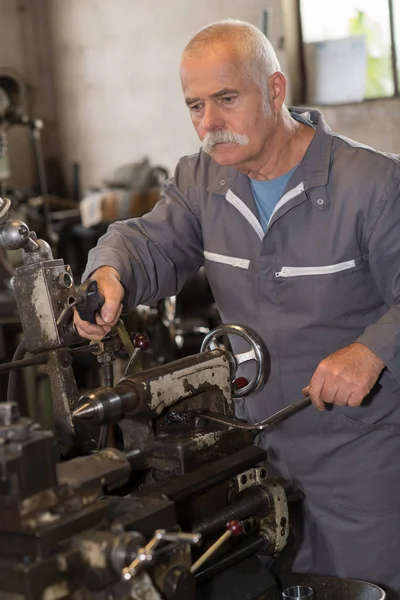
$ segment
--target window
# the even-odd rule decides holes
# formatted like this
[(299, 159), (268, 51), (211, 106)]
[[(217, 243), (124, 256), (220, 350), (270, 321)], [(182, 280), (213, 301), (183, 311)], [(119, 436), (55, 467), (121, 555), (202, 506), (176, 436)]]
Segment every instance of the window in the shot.
[(396, 50), (400, 53), (400, 0), (337, 0), (329, 2), (321, 0), (299, 0), (301, 23), (303, 60), (307, 85), (307, 101), (319, 104), (360, 101), (366, 98), (385, 98), (399, 95), (400, 66), (397, 62)]

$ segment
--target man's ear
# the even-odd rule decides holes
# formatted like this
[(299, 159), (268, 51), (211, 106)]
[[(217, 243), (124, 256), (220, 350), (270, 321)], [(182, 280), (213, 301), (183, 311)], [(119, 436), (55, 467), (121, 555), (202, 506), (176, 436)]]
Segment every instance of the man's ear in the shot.
[(277, 71), (270, 76), (268, 82), (269, 96), (271, 105), (277, 113), (281, 108), (285, 101), (286, 96), (287, 82), (286, 78), (283, 73)]

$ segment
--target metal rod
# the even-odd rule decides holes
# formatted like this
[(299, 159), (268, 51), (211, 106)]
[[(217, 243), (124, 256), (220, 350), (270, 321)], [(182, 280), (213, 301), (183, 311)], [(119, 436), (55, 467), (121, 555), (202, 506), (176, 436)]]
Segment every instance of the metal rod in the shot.
[(12, 361), (7, 363), (0, 364), (0, 372), (4, 372), (17, 370), (26, 367), (34, 365), (42, 364), (46, 364), (48, 361), (48, 354), (39, 354), (34, 356), (24, 359)]
[(264, 548), (266, 547), (267, 541), (265, 537), (258, 534), (257, 536), (245, 540), (238, 549), (232, 550), (225, 556), (219, 559), (217, 562), (205, 567), (205, 568), (194, 575), (196, 584), (199, 584), (214, 577), (217, 574), (253, 555)]
[[(48, 353), (41, 353), (31, 357), (0, 364), (0, 372), (14, 371), (30, 366), (44, 364), (48, 362)], [(92, 353), (98, 350), (99, 346), (98, 344), (93, 344), (82, 347), (79, 347), (68, 350), (68, 352), (74, 356), (79, 355)]]
[(228, 530), (222, 534), (199, 558), (191, 567), (190, 570), (191, 573), (195, 573), (223, 544), (232, 537), (232, 530)]
[(69, 349), (68, 352), (74, 356), (76, 356), (90, 354), (96, 352), (100, 350), (100, 344), (98, 343), (92, 343), (90, 344)]
[(306, 397), (293, 403), (262, 421), (253, 424), (249, 424), (236, 418), (205, 411), (193, 411), (194, 413), (211, 421), (222, 424), (242, 430), (253, 431), (261, 431), (307, 406), (311, 403), (311, 398), (307, 395)]

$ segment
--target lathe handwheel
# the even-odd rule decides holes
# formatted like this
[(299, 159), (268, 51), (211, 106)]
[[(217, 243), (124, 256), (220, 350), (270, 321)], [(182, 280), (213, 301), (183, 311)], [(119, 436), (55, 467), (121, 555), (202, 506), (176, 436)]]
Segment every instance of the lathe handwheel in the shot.
[(223, 348), (218, 342), (218, 338), (228, 335), (236, 335), (247, 341), (251, 347), (250, 351), (237, 354), (231, 353), (236, 371), (240, 364), (250, 361), (255, 361), (256, 365), (256, 371), (249, 383), (240, 389), (236, 389), (234, 393), (234, 397), (239, 398), (246, 396), (256, 391), (263, 382), (265, 361), (264, 356), (263, 343), (254, 332), (238, 325), (224, 324), (210, 331), (205, 337), (202, 343), (200, 352), (204, 352), (216, 349)]

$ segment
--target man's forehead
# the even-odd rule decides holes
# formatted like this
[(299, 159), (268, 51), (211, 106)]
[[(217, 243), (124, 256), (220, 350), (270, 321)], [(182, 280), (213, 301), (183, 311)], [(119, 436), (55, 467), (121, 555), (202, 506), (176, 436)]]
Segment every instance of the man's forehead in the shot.
[(184, 89), (191, 85), (202, 82), (206, 83), (210, 78), (214, 78), (226, 84), (231, 80), (240, 78), (244, 72), (243, 64), (236, 52), (228, 48), (219, 46), (219, 49), (214, 47), (203, 51), (193, 56), (183, 56), (181, 64), (181, 75), (182, 85)]

